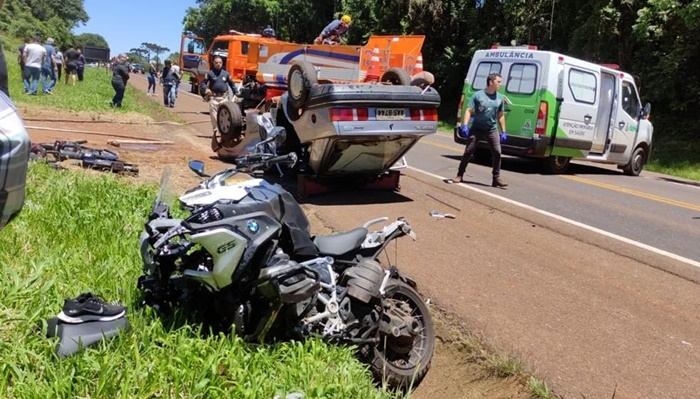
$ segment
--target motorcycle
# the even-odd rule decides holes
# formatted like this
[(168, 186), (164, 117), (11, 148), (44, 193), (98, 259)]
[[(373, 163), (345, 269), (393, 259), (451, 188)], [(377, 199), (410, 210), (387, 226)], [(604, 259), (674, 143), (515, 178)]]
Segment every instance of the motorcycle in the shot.
[[(163, 311), (190, 306), (203, 311), (212, 310), (211, 319), (250, 342), (264, 342), (277, 339), (299, 339), (315, 336), (337, 343), (357, 346), (358, 358), (369, 366), (376, 379), (395, 389), (408, 390), (418, 385), (428, 371), (435, 344), (434, 326), (427, 306), (418, 293), (414, 282), (401, 274), (396, 266), (383, 266), (377, 258), (394, 239), (406, 236), (416, 238), (408, 221), (401, 218), (371, 233), (369, 227), (388, 218), (374, 219), (351, 231), (325, 236), (311, 236), (308, 219), (292, 195), (279, 185), (256, 179), (225, 185), (240, 170), (253, 171), (293, 162), (293, 156), (259, 151), (237, 160), (236, 167), (215, 174), (179, 199), (189, 213), (184, 219), (173, 218), (167, 203), (161, 199), (168, 180), (163, 178), (161, 192), (155, 201), (140, 238), (143, 273), (138, 282), (146, 304)], [(189, 168), (206, 178), (202, 162), (192, 161)], [(275, 133), (261, 141), (260, 149), (273, 142)]]

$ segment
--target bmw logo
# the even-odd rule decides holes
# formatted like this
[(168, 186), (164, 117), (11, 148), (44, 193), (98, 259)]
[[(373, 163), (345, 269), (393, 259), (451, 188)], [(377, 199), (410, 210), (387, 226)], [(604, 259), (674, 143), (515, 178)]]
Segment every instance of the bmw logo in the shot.
[(249, 231), (255, 234), (256, 233), (259, 231), (259, 225), (257, 221), (253, 220), (249, 220), (247, 223), (247, 227)]

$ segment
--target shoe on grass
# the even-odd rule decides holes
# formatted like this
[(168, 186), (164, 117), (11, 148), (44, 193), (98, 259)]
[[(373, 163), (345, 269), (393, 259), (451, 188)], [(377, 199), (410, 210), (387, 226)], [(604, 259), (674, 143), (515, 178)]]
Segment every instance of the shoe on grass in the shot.
[(101, 298), (89, 292), (80, 295), (74, 299), (65, 299), (62, 311), (57, 317), (63, 322), (75, 324), (90, 321), (112, 321), (124, 316), (125, 312), (124, 306), (117, 304), (109, 304)]

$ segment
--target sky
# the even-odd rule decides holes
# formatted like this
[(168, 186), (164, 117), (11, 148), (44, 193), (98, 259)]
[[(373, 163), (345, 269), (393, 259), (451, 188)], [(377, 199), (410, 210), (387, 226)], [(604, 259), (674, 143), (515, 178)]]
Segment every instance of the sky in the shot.
[(165, 53), (160, 56), (166, 58), (170, 53), (179, 52), (180, 44), (180, 36), (183, 30), (182, 22), (186, 11), (189, 7), (197, 7), (196, 0), (119, 0), (115, 1), (99, 0), (84, 0), (84, 8), (89, 17), (88, 22), (73, 29), (73, 34), (90, 33), (99, 34), (108, 42), (112, 56), (140, 47), (143, 42), (153, 43), (171, 49)]

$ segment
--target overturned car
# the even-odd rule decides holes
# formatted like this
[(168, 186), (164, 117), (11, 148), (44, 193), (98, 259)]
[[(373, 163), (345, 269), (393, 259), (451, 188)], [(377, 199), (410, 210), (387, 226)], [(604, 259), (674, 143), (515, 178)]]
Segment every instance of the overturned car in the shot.
[[(218, 110), (218, 133), (213, 136), (212, 148), (222, 158), (234, 158), (250, 151), (250, 145), (262, 139), (255, 123), (246, 123), (261, 112), (269, 112), (277, 125), (285, 127), (287, 137), (280, 147), (280, 152), (296, 152), (303, 168), (304, 195), (321, 181), (336, 178), (351, 178), (368, 182), (382, 181), (379, 187), (393, 189), (398, 187), (399, 172), (391, 169), (423, 136), (437, 132), (438, 123), (437, 110), (441, 101), (439, 93), (432, 88), (429, 74), (411, 78), (403, 69), (395, 68), (387, 69), (375, 83), (334, 83), (328, 80), (319, 79), (315, 66), (302, 60), (291, 66), (287, 79), (288, 91), (271, 101), (265, 109), (250, 108), (243, 110), (243, 100), (239, 99), (222, 103)], [(257, 130), (251, 132), (246, 130), (247, 125)]]

